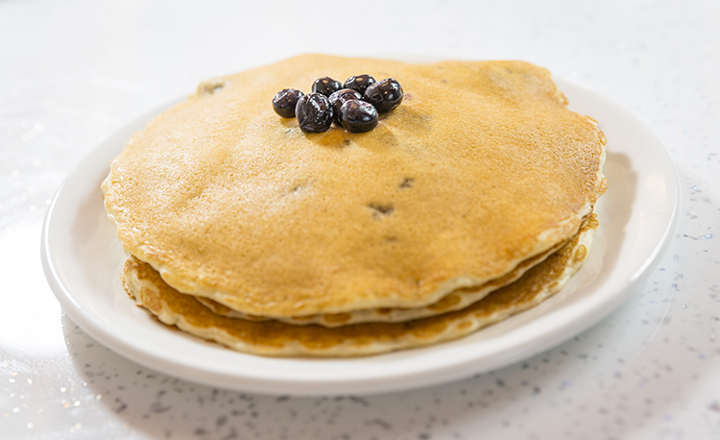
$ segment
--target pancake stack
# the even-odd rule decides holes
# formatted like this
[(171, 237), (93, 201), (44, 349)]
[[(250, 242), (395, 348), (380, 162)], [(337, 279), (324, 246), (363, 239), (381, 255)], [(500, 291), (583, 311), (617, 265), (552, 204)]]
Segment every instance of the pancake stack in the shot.
[[(427, 345), (461, 337), (537, 304), (559, 291), (584, 262), (598, 224), (592, 208), (608, 185), (602, 173), (605, 138), (591, 118), (571, 112), (546, 70), (524, 62), (445, 62), (420, 66), (390, 61), (309, 55), (202, 83), (194, 96), (159, 116), (129, 140), (103, 183), (106, 210), (128, 255), (122, 280), (129, 296), (164, 323), (243, 352), (275, 356), (359, 356)], [(271, 98), (284, 87), (307, 90), (314, 80), (328, 76), (341, 80), (359, 74), (398, 79), (406, 93), (402, 105), (382, 116), (375, 130), (354, 134), (336, 126), (323, 133), (303, 133), (294, 119), (281, 119), (272, 109)]]

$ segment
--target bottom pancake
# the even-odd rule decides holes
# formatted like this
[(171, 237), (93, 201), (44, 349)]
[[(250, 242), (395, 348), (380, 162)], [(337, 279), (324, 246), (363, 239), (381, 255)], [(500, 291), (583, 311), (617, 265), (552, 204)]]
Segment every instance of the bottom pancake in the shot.
[(216, 314), (199, 302), (194, 296), (183, 294), (166, 284), (152, 267), (132, 256), (126, 261), (123, 273), (123, 283), (128, 294), (165, 324), (174, 325), (186, 332), (243, 352), (271, 356), (308, 356), (341, 357), (369, 355), (434, 344), (461, 337), (535, 306), (559, 291), (582, 265), (589, 252), (589, 246), (598, 223), (593, 215), (581, 228), (577, 235), (556, 252), (528, 271), (517, 281), (491, 293), (483, 299), (464, 309), (432, 317), (397, 323), (368, 323), (329, 328), (317, 325), (295, 325), (273, 320), (253, 321), (228, 317)]

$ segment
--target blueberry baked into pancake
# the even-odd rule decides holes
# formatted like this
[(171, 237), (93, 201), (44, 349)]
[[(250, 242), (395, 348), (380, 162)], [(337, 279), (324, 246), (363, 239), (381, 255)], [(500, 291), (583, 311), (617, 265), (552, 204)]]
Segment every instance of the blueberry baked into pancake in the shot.
[(536, 305), (559, 290), (584, 262), (598, 224), (592, 208), (608, 186), (602, 172), (605, 138), (592, 118), (572, 112), (546, 70), (525, 62), (505, 61), (410, 64), (391, 61), (307, 55), (203, 83), (188, 100), (164, 112), (129, 140), (103, 183), (106, 211), (128, 256), (122, 279), (129, 296), (166, 324), (244, 352), (284, 356), (358, 356), (426, 345), (460, 337)]

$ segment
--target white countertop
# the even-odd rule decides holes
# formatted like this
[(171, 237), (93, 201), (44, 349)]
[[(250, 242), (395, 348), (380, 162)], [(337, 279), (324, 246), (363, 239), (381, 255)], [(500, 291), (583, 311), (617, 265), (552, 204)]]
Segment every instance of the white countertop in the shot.
[[(720, 3), (695, 0), (681, 2), (628, 1), (384, 2), (381, 8), (346, 2), (202, 2), (0, 1), (0, 250), (0, 299), (0, 439), (476, 439), (720, 439), (720, 277), (720, 25)], [(614, 313), (594, 327), (550, 351), (491, 373), (425, 389), (376, 396), (272, 397), (211, 388), (164, 375), (120, 357), (86, 335), (63, 312), (46, 282), (40, 259), (40, 226), (51, 198), (67, 173), (99, 142), (142, 113), (194, 89), (198, 81), (306, 52), (421, 59), (522, 59), (542, 65), (560, 77), (571, 78), (614, 101), (639, 117), (663, 142), (677, 167), (682, 193), (681, 221), (670, 250), (643, 288)]]

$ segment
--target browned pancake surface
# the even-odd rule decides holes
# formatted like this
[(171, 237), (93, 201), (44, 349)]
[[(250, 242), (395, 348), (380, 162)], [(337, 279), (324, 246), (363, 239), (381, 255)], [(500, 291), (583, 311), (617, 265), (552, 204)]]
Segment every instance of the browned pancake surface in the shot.
[[(309, 55), (208, 82), (194, 97), (159, 116), (128, 142), (104, 183), (106, 209), (116, 225), (121, 243), (128, 252), (159, 270), (166, 282), (182, 292), (205, 296), (242, 313), (280, 317), (342, 312), (382, 307), (422, 307), (433, 303), (455, 289), (476, 286), (506, 274), (523, 261), (572, 236), (606, 185), (600, 170), (604, 156), (602, 135), (590, 119), (569, 111), (546, 70), (521, 62), (449, 62), (427, 65)], [(281, 88), (293, 87), (308, 91), (314, 79), (327, 75), (340, 80), (362, 73), (398, 79), (407, 94), (402, 106), (383, 117), (374, 131), (356, 135), (335, 127), (320, 135), (300, 132), (296, 119), (282, 119), (273, 112), (270, 101)]]

